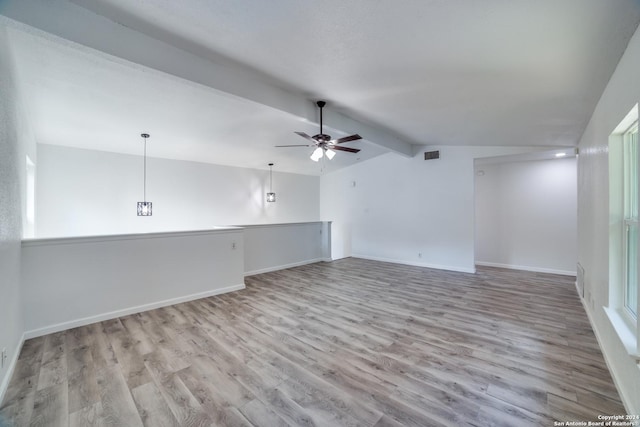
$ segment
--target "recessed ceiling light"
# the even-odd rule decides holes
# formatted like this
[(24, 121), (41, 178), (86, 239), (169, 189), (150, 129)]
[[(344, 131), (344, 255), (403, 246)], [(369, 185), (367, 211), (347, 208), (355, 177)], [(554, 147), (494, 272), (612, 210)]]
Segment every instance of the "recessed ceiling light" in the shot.
[(561, 157), (565, 157), (567, 154), (563, 152), (559, 152), (561, 153), (557, 153), (556, 152), (555, 157), (559, 158)]

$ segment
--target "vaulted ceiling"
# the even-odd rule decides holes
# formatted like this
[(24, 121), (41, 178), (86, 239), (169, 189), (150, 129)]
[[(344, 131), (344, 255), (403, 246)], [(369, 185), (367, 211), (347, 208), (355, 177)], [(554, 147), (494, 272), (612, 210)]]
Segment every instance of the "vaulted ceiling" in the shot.
[(274, 161), (277, 170), (317, 175), (319, 167), (309, 159), (310, 148), (273, 148), (277, 145), (305, 143), (294, 131), (316, 134), (318, 117), (313, 100), (327, 99), (325, 125), (335, 138), (358, 131), (365, 139), (345, 145), (363, 150), (359, 154), (339, 153), (326, 169), (340, 168), (390, 151), (410, 156), (417, 145), (502, 145), (558, 148), (576, 145), (606, 84), (640, 20), (640, 3), (636, 0), (484, 0), (377, 0), (323, 1), (277, 0), (266, 2), (242, 0), (147, 0), (139, 3), (128, 0), (7, 0), (0, 2), (12, 49), (19, 91), (38, 142), (140, 155), (140, 132), (151, 132), (150, 156), (261, 168)]

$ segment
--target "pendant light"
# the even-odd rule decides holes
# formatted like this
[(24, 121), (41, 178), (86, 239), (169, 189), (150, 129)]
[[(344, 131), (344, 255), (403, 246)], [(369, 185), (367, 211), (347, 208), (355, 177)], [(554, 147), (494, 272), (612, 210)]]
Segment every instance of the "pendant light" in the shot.
[(273, 163), (269, 163), (270, 171), (270, 182), (269, 191), (266, 195), (266, 201), (269, 202), (275, 202), (276, 200), (276, 195), (272, 190), (272, 169)]
[(137, 202), (137, 216), (152, 216), (152, 202), (146, 201), (146, 146), (147, 140), (151, 135), (144, 133), (140, 135), (142, 136), (144, 143), (144, 155), (143, 178), (143, 202)]

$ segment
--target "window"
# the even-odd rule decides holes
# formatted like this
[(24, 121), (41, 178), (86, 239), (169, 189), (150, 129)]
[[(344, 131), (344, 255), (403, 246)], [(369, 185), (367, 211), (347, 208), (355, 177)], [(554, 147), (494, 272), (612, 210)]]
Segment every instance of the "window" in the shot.
[(638, 178), (638, 121), (623, 135), (623, 206), (624, 218), (623, 222), (624, 260), (624, 287), (623, 306), (626, 313), (630, 315), (633, 319), (637, 319), (638, 295)]
[(638, 264), (640, 235), (638, 230), (639, 192), (640, 169), (639, 165), (640, 147), (638, 147), (638, 105), (636, 105), (610, 135), (608, 148), (609, 172), (609, 298), (605, 312), (630, 356), (640, 361), (640, 319), (638, 305), (639, 268)]

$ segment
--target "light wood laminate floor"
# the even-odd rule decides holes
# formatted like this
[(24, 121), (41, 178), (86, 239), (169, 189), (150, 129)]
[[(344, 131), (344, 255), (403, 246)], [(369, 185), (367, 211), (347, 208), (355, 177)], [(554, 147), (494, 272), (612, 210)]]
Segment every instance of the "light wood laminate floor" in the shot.
[(625, 413), (579, 299), (572, 277), (484, 268), (474, 275), (354, 259), (347, 259), (247, 277), (245, 290), (132, 315), (29, 340), (24, 345), (0, 413), (15, 426), (141, 426), (314, 426), (552, 426), (555, 421), (595, 421), (598, 415)]

